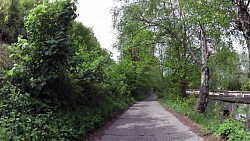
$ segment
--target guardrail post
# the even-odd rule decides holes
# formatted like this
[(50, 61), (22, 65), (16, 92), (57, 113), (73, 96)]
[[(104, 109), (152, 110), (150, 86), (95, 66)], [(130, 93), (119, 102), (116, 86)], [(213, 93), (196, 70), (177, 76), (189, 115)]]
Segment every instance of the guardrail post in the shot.
[(246, 127), (247, 131), (249, 131), (250, 125), (249, 112), (249, 104), (247, 104), (246, 115)]
[(237, 119), (239, 119), (239, 115), (237, 109), (238, 111), (238, 104), (237, 103), (233, 104), (235, 105), (234, 108), (234, 112), (235, 110), (234, 114), (235, 114), (234, 118)]

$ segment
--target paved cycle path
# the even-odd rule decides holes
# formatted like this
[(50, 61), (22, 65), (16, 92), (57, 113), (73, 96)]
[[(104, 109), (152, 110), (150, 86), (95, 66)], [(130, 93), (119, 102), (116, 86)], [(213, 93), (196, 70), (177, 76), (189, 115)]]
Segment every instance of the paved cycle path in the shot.
[(170, 113), (163, 108), (156, 100), (156, 96), (152, 95), (149, 99), (139, 102), (135, 104), (131, 107), (115, 121), (108, 127), (102, 131), (103, 133), (97, 137), (94, 137), (87, 141), (203, 141), (203, 139), (192, 132), (188, 127), (184, 125), (176, 118)]

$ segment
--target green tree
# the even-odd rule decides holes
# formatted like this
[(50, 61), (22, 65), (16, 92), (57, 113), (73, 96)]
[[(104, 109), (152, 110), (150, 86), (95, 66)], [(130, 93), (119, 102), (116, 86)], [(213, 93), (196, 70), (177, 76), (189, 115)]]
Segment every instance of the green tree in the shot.
[[(235, 9), (236, 13), (236, 22), (237, 30), (241, 31), (243, 35), (246, 42), (248, 53), (248, 58), (250, 61), (250, 21), (250, 0), (231, 0), (232, 3)], [(248, 78), (250, 78), (250, 66), (249, 64), (248, 71)], [(249, 63), (250, 65), (250, 62)]]
[(72, 43), (68, 36), (68, 30), (70, 29), (72, 22), (76, 17), (75, 11), (76, 7), (73, 2), (67, 1), (64, 1), (56, 3), (47, 3), (39, 5), (34, 9), (31, 10), (29, 14), (25, 19), (25, 24), (27, 31), (27, 41), (19, 38), (19, 42), (13, 46), (13, 51), (12, 57), (19, 63), (11, 70), (17, 75), (15, 79), (20, 79), (21, 83), (25, 90), (29, 89), (31, 93), (42, 94), (47, 94), (47, 96), (56, 96), (64, 91), (64, 86), (66, 82), (66, 75), (70, 68), (71, 67), (72, 53), (70, 50)]
[[(125, 25), (119, 23), (138, 23), (138, 25), (141, 25), (149, 30), (154, 31), (158, 38), (156, 38), (159, 42), (163, 38), (170, 38), (176, 41), (179, 45), (187, 49), (189, 55), (192, 56), (192, 60), (201, 65), (201, 89), (197, 103), (197, 111), (202, 113), (206, 109), (209, 87), (208, 83), (209, 79), (208, 59), (209, 57), (209, 47), (213, 46), (220, 39), (220, 35), (222, 34), (221, 30), (229, 24), (231, 18), (229, 14), (223, 14), (228, 12), (226, 5), (223, 5), (226, 7), (220, 7), (220, 2), (218, 1), (205, 2), (205, 1), (196, 2), (187, 0), (185, 1), (164, 1), (160, 0), (150, 1), (141, 0), (125, 3), (121, 8), (114, 12), (115, 17), (118, 22), (117, 26)], [(200, 54), (196, 54), (195, 50), (197, 49), (200, 48)], [(208, 39), (212, 40), (214, 44), (206, 42)], [(222, 14), (224, 16), (222, 21), (221, 17)], [(201, 55), (201, 57), (197, 56)]]
[(14, 42), (17, 41), (17, 37), (20, 35), (26, 37), (26, 33), (24, 25), (24, 18), (28, 13), (28, 11), (34, 7), (34, 5), (41, 3), (41, 1), (37, 0), (3, 0), (5, 1), (0, 3), (2, 4), (0, 9), (1, 13), (0, 24), (0, 30), (1, 40), (5, 42), (5, 43), (9, 43), (9, 44)]
[[(152, 87), (157, 87), (155, 83), (153, 85), (152, 81), (153, 82), (158, 78), (159, 78), (155, 73), (159, 68), (159, 63), (157, 59), (154, 55), (155, 54), (155, 50), (154, 46), (157, 44), (154, 39), (155, 37), (154, 33), (152, 31), (148, 30), (137, 23), (132, 21), (127, 23), (126, 19), (124, 22), (120, 22), (116, 27), (118, 27), (119, 33), (119, 39), (116, 47), (120, 50), (121, 54), (120, 58), (121, 62), (126, 62), (131, 64), (130, 66), (132, 69), (133, 74), (129, 74), (128, 77), (129, 82), (127, 83), (131, 86), (132, 90), (132, 94), (135, 96), (139, 94), (140, 93), (147, 93), (148, 90)], [(155, 79), (152, 79), (154, 75)], [(131, 18), (129, 17), (124, 17), (127, 18)]]
[(41, 2), (38, 0), (1, 0), (0, 3), (0, 61), (0, 67), (4, 70), (9, 69), (14, 66), (13, 65), (13, 59), (12, 61), (9, 57), (9, 53), (10, 54), (4, 44), (10, 44), (17, 41), (17, 39), (19, 35), (24, 37), (28, 36), (27, 35), (24, 25), (24, 16), (26, 16), (27, 15), (29, 10), (33, 8), (33, 6)]
[(212, 54), (209, 60), (209, 64), (211, 77), (210, 82), (210, 89), (214, 91), (219, 90), (240, 90), (241, 86), (240, 85), (240, 80), (243, 73), (241, 69), (240, 59), (239, 54), (235, 51), (234, 51), (232, 47), (233, 46), (229, 47), (231, 45), (225, 42), (221, 42), (223, 43), (218, 44), (218, 47), (216, 47), (215, 53)]

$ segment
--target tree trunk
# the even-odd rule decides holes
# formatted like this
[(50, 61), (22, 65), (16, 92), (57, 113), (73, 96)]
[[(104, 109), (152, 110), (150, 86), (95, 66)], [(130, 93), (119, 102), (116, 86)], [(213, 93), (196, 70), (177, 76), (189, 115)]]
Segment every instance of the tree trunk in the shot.
[(181, 91), (182, 97), (186, 97), (187, 96), (186, 89), (186, 84), (185, 80), (182, 79), (181, 82)]
[(248, 38), (245, 38), (247, 44), (248, 54), (249, 65), (248, 68), (248, 78), (250, 78), (250, 38), (246, 39)]
[(204, 113), (206, 109), (208, 103), (209, 89), (209, 74), (208, 61), (209, 55), (207, 43), (206, 38), (205, 31), (201, 25), (200, 36), (200, 46), (202, 55), (201, 66), (201, 85), (199, 95), (199, 99), (198, 97), (196, 108), (197, 112), (202, 113)]
[[(247, 44), (248, 54), (248, 58), (250, 61), (250, 17), (249, 8), (250, 0), (244, 2), (244, 0), (239, 0), (235, 1), (233, 0), (233, 3), (235, 6), (237, 13), (238, 23), (237, 21), (238, 29), (238, 30), (242, 32), (244, 37)], [(250, 77), (250, 62), (249, 60), (248, 77), (249, 79)]]

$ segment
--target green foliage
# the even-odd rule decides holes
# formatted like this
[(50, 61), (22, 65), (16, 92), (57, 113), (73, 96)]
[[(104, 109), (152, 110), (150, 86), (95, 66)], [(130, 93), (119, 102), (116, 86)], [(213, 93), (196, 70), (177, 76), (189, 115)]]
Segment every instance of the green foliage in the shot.
[[(164, 97), (165, 96), (164, 98), (160, 98), (160, 102), (179, 113), (186, 116), (197, 123), (201, 125), (201, 127), (205, 129), (204, 130), (210, 129), (208, 128), (216, 126), (220, 122), (218, 118), (214, 115), (209, 115), (208, 113), (202, 114), (196, 113), (194, 107), (197, 99), (195, 95), (188, 95), (188, 96), (183, 98), (183, 97), (177, 95), (171, 94), (166, 95), (165, 93)], [(206, 132), (208, 132), (207, 130)]]
[(9, 52), (6, 48), (4, 44), (9, 44), (13, 43), (17, 41), (18, 36), (23, 36), (21, 37), (27, 38), (27, 35), (26, 30), (24, 26), (24, 16), (26, 16), (27, 15), (29, 10), (33, 8), (33, 6), (42, 2), (39, 0), (0, 0), (0, 73), (1, 75), (3, 70), (9, 69), (14, 66), (12, 65), (14, 64), (13, 60), (9, 58)]
[(245, 131), (245, 127), (243, 123), (243, 122), (235, 120), (236, 119), (226, 119), (222, 124), (221, 121), (221, 111), (220, 107), (211, 107), (211, 109), (207, 109), (207, 112), (203, 114), (199, 114), (194, 111), (193, 108), (195, 104), (196, 99), (195, 95), (189, 95), (188, 97), (184, 98), (171, 94), (167, 95), (165, 95), (165, 97), (160, 99), (160, 102), (179, 113), (186, 116), (195, 122), (199, 124), (203, 135), (211, 134), (211, 133), (217, 136), (220, 136), (230, 141), (246, 141), (250, 139), (250, 132)]
[(240, 79), (242, 75), (242, 71), (240, 68), (239, 60), (239, 56), (237, 52), (230, 48), (228, 44), (222, 42), (216, 49), (216, 51), (210, 58), (209, 62), (211, 78), (210, 81), (211, 90), (215, 90), (213, 91), (220, 90), (240, 90)]
[[(12, 58), (19, 62), (10, 72), (12, 75), (12, 71), (17, 82), (21, 81), (23, 87), (29, 87), (31, 92), (38, 95), (41, 94), (45, 94), (53, 97), (64, 91), (62, 88), (67, 84), (65, 77), (69, 70), (71, 66), (72, 54), (70, 51), (71, 42), (67, 34), (72, 22), (76, 17), (75, 11), (76, 7), (73, 2), (69, 1), (61, 1), (54, 3), (47, 3), (39, 5), (35, 8), (31, 10), (29, 15), (25, 19), (25, 25), (27, 30), (28, 36), (28, 40), (20, 39), (19, 37), (18, 43), (13, 44), (10, 48), (12, 49)], [(52, 89), (51, 85), (54, 85)]]
[(80, 48), (85, 50), (85, 54), (88, 51), (100, 51), (100, 45), (97, 41), (97, 39), (93, 36), (94, 34), (91, 28), (84, 27), (82, 23), (74, 21), (70, 30), (69, 31), (70, 37), (74, 44), (73, 49), (77, 50), (76, 51)]
[(18, 42), (8, 47), (11, 52), (10, 56), (16, 63), (13, 68), (7, 71), (7, 80), (1, 80), (0, 91), (0, 139), (5, 140), (32, 140), (36, 141), (45, 140), (76, 140), (80, 138), (101, 125), (108, 119), (124, 109), (135, 101), (131, 94), (138, 85), (134, 85), (133, 76), (134, 70), (130, 62), (123, 61), (117, 64), (111, 60), (109, 54), (102, 50), (91, 29), (87, 28), (78, 22), (73, 22), (76, 16), (75, 11), (76, 10), (75, 3), (69, 0), (63, 0), (52, 3), (44, 3), (31, 10), (29, 15), (25, 19), (25, 24), (28, 35), (27, 39), (18, 38)]
[(216, 132), (217, 137), (218, 136), (221, 136), (225, 138), (229, 141), (248, 141), (250, 138), (250, 133), (245, 131), (244, 128), (244, 124), (242, 122), (234, 120), (235, 119), (226, 119), (220, 126)]
[(17, 38), (19, 35), (27, 37), (26, 36), (26, 31), (24, 25), (24, 16), (26, 16), (27, 15), (29, 10), (33, 8), (34, 5), (41, 3), (41, 1), (37, 0), (1, 0), (0, 3), (1, 3), (0, 8), (1, 13), (0, 22), (0, 27), (1, 35), (0, 33), (1, 38), (0, 39), (5, 42), (10, 44), (18, 40), (17, 39)]
[(7, 45), (2, 42), (1, 41), (0, 39), (0, 74), (3, 74), (3, 71), (9, 69), (13, 66), (14, 62), (14, 61), (9, 58), (10, 53), (8, 52)]
[(241, 82), (242, 83), (241, 88), (240, 90), (243, 91), (249, 91), (250, 89), (250, 81), (249, 80), (246, 80)]
[(32, 140), (36, 141), (43, 140), (69, 140), (76, 139), (87, 134), (89, 131), (93, 130), (98, 127), (107, 119), (116, 114), (135, 101), (128, 99), (127, 100), (123, 97), (118, 98), (114, 95), (110, 95), (109, 97), (103, 97), (103, 99), (97, 103), (95, 108), (91, 107), (83, 107), (80, 105), (76, 105), (81, 107), (74, 109), (70, 112), (65, 111), (62, 107), (55, 106), (51, 106), (50, 102), (35, 98), (33, 98), (31, 94), (27, 93), (22, 93), (15, 87), (10, 84), (4, 86), (1, 90), (0, 101), (1, 109), (0, 111), (2, 115), (0, 119), (1, 127), (0, 138), (8, 140)]

